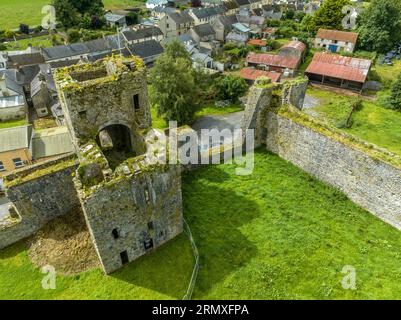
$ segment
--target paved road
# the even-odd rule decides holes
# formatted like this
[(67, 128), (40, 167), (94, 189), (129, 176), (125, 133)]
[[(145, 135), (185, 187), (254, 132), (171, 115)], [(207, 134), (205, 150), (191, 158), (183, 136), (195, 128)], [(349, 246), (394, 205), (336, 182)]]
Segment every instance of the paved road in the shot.
[(196, 131), (200, 132), (201, 129), (215, 129), (222, 130), (226, 128), (232, 130), (240, 128), (241, 124), (241, 120), (243, 115), (243, 111), (232, 113), (231, 114), (206, 116), (199, 119), (192, 125), (192, 129)]

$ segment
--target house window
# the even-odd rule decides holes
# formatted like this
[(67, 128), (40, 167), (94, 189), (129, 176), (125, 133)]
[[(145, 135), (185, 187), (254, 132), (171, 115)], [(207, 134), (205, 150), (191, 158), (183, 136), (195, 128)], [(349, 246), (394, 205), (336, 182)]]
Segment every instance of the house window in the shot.
[(169, 24), (167, 24), (166, 27), (169, 28)]
[(148, 239), (143, 242), (145, 250), (149, 250), (153, 248), (153, 239), (151, 238), (149, 239)]
[(2, 161), (0, 161), (0, 171), (5, 171), (6, 170), (4, 165)]
[(123, 265), (128, 263), (129, 262), (128, 258), (128, 254), (127, 251), (124, 251), (120, 253), (120, 256), (121, 262)]
[(140, 109), (139, 98), (139, 94), (135, 94), (133, 97), (133, 101), (134, 107), (135, 110), (139, 110)]
[(112, 230), (112, 234), (114, 239), (118, 239), (120, 235), (119, 236), (119, 232), (117, 228), (115, 228)]
[(14, 159), (13, 160), (13, 161), (15, 168), (19, 168), (24, 166), (23, 161), (22, 162), (21, 158), (16, 158)]

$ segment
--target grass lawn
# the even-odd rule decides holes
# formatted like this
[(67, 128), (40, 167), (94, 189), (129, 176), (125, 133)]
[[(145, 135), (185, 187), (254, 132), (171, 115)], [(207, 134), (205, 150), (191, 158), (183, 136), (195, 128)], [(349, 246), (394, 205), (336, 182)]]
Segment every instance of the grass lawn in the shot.
[[(355, 113), (353, 117), (354, 122), (351, 128), (342, 130), (359, 137), (367, 141), (389, 150), (401, 156), (401, 112), (388, 109), (382, 107), (373, 101), (363, 101), (363, 109)], [(346, 118), (350, 110), (349, 102), (350, 98), (347, 96), (337, 94), (326, 90), (322, 90), (314, 88), (308, 88), (308, 94), (319, 99), (320, 104), (316, 107), (306, 111), (309, 113), (311, 112), (319, 118), (327, 121), (336, 127), (340, 122)]]
[(160, 248), (150, 255), (141, 258), (109, 276), (105, 276), (100, 269), (93, 270), (74, 276), (56, 276), (56, 290), (42, 290), (41, 283), (44, 275), (29, 262), (25, 244), (21, 242), (0, 251), (0, 299), (181, 299), (186, 292), (193, 266), (193, 257), (189, 242), (185, 236), (181, 235), (168, 244)]
[(44, 35), (42, 36), (29, 38), (27, 39), (19, 40), (16, 42), (9, 42), (7, 45), (7, 50), (25, 50), (28, 46), (30, 44), (35, 47), (38, 47), (45, 48), (53, 46), (51, 39), (49, 35)]
[[(43, 6), (51, 3), (51, 0), (31, 0), (27, 1), (21, 0), (0, 0), (0, 29), (14, 29), (18, 28), (20, 23), (24, 23), (31, 26), (40, 25), (42, 17), (44, 16), (41, 11)], [(144, 7), (145, 1), (131, 0), (103, 0), (106, 9), (121, 9), (131, 7)]]
[(394, 59), (393, 62), (393, 66), (384, 65), (380, 65), (379, 62), (382, 59), (378, 58), (376, 63), (373, 67), (371, 71), (372, 74), (376, 74), (384, 85), (385, 87), (389, 87), (391, 84), (397, 77), (401, 72), (401, 60), (398, 60)]
[[(401, 256), (399, 249), (401, 242), (401, 232), (386, 224), (351, 202), (341, 193), (323, 184), (276, 156), (259, 150), (255, 155), (255, 168), (253, 174), (248, 176), (235, 176), (234, 165), (210, 166), (192, 173), (184, 178), (183, 189), (185, 217), (190, 225), (200, 253), (201, 267), (193, 298), (206, 299), (313, 299), (380, 299), (400, 298)], [(347, 265), (355, 266), (357, 290), (344, 290), (341, 285), (342, 268)]]
[[(209, 104), (202, 107), (195, 113), (194, 121), (204, 116), (209, 115), (220, 115), (225, 114), (232, 113), (244, 110), (244, 108), (239, 105), (235, 104), (230, 105), (223, 107), (217, 107), (213, 104)], [(157, 116), (157, 111), (155, 106), (152, 106), (151, 110), (152, 120), (152, 127), (159, 129), (163, 129), (168, 128), (168, 123), (162, 118)]]
[(2, 122), (0, 122), (0, 129), (9, 128), (13, 127), (22, 126), (28, 124), (28, 122), (24, 119), (20, 120), (14, 120)]
[[(235, 165), (208, 166), (183, 176), (184, 215), (190, 226), (199, 250), (201, 266), (194, 294), (194, 299), (357, 299), (386, 299), (399, 298), (401, 290), (401, 255), (399, 251), (401, 244), (401, 232), (386, 224), (351, 202), (341, 193), (326, 185), (319, 182), (289, 163), (265, 151), (260, 150), (255, 153), (255, 168), (253, 174), (248, 176), (235, 176)], [(25, 247), (22, 242), (0, 251), (0, 299), (39, 299), (116, 299), (120, 298), (139, 299), (180, 299), (185, 291), (192, 268), (193, 258), (188, 240), (182, 235), (153, 253), (134, 262), (110, 276), (103, 275), (99, 269), (68, 277), (57, 276), (57, 290), (43, 290), (40, 285), (43, 275), (29, 263)], [(341, 272), (345, 265), (352, 265), (356, 270), (356, 290), (344, 290), (340, 283), (344, 276)]]

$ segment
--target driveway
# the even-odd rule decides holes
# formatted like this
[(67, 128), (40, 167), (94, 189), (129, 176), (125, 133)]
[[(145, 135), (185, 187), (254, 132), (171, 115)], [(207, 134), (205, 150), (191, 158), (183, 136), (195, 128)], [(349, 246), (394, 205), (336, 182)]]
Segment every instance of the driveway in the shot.
[(205, 116), (199, 119), (192, 125), (192, 129), (198, 132), (202, 129), (219, 129), (217, 130), (229, 129), (232, 131), (241, 127), (241, 120), (244, 113), (243, 111), (239, 111), (241, 112), (229, 113), (231, 114), (217, 115)]

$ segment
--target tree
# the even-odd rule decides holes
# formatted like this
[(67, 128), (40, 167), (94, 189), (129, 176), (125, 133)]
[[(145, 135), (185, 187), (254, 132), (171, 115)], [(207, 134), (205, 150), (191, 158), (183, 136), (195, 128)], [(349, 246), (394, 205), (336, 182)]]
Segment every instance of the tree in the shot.
[(69, 29), (67, 32), (68, 42), (71, 43), (75, 43), (79, 41), (80, 41), (81, 37), (79, 30), (75, 29)]
[(53, 6), (55, 7), (57, 14), (57, 20), (62, 23), (65, 28), (76, 26), (82, 22), (82, 20), (87, 19), (83, 22), (88, 24), (88, 17), (96, 16), (101, 17), (104, 15), (103, 8), (103, 4), (102, 0), (53, 0)]
[(246, 91), (247, 89), (247, 85), (246, 81), (242, 78), (235, 76), (230, 75), (225, 77), (222, 80), (218, 81), (216, 85), (218, 90), (218, 97), (223, 100), (230, 100), (234, 102), (238, 100)]
[(10, 39), (14, 37), (15, 36), (15, 32), (9, 29), (8, 29), (4, 31), (4, 37), (8, 39)]
[(156, 61), (154, 66), (150, 72), (149, 79), (153, 89), (151, 92), (151, 102), (156, 105), (158, 116), (162, 116), (167, 120), (175, 120), (180, 125), (190, 122), (193, 118), (197, 104), (197, 91), (194, 79), (194, 75), (192, 67), (192, 62), (189, 55), (182, 44), (177, 41), (174, 41), (166, 46), (166, 50)]
[(190, 6), (193, 7), (201, 7), (202, 5), (202, 4), (201, 0), (191, 0), (190, 2)]
[(139, 22), (139, 14), (136, 12), (130, 12), (126, 17), (127, 23), (128, 25), (132, 25), (140, 23)]
[(394, 83), (392, 87), (390, 99), (390, 104), (392, 108), (397, 110), (401, 110), (401, 75), (400, 73), (397, 79)]
[(364, 11), (360, 16), (358, 20), (359, 28), (359, 47), (368, 51), (385, 52), (392, 49), (396, 43), (398, 43), (401, 39), (401, 3), (397, 0), (373, 0), (367, 10)]
[(26, 24), (21, 23), (19, 27), (20, 32), (28, 35), (29, 33), (29, 26)]
[(312, 32), (316, 32), (320, 28), (329, 29), (342, 30), (343, 29), (342, 25), (342, 21), (346, 14), (342, 12), (344, 6), (350, 5), (350, 0), (325, 0), (322, 5), (315, 13), (310, 20), (305, 21), (309, 23), (308, 27), (310, 28)]

